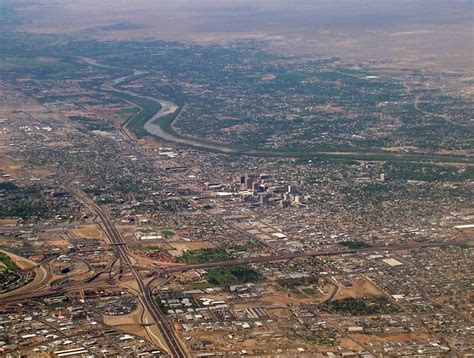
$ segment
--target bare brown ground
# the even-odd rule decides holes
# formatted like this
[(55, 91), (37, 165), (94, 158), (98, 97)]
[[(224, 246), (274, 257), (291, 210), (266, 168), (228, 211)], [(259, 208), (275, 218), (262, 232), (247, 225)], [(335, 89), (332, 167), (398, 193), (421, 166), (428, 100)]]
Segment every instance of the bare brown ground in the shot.
[(14, 226), (18, 223), (18, 219), (0, 219), (0, 227), (3, 226)]
[(27, 284), (12, 291), (10, 291), (0, 295), (0, 298), (23, 293), (27, 292), (31, 292), (42, 288), (48, 285), (48, 283), (55, 279), (55, 276), (47, 270), (44, 266), (36, 267), (36, 263), (30, 260), (25, 258), (6, 251), (0, 250), (9, 256), (16, 265), (21, 269), (25, 270), (30, 269), (34, 267), (35, 276), (33, 280)]
[(363, 344), (386, 342), (395, 343), (401, 342), (421, 340), (425, 340), (431, 338), (429, 334), (422, 332), (416, 332), (412, 333), (392, 333), (380, 335), (370, 334), (371, 335), (361, 334), (352, 334), (348, 336), (352, 337)]
[[(289, 349), (293, 353), (284, 353), (276, 355), (258, 355), (258, 357), (322, 357), (322, 355), (315, 355), (314, 350), (315, 346), (309, 342), (293, 338), (291, 333), (287, 336), (280, 337), (280, 334), (286, 332), (275, 332), (278, 337), (272, 337), (271, 335), (267, 338), (260, 337), (258, 328), (250, 331), (233, 331), (229, 332), (207, 331), (193, 331), (192, 336), (201, 340), (211, 341), (213, 344), (212, 350), (218, 351), (221, 350), (236, 350), (245, 349), (253, 356), (251, 353), (253, 349), (265, 349), (273, 353), (278, 349)], [(356, 345), (353, 341), (347, 338), (342, 338), (340, 346), (346, 349), (353, 348), (360, 351), (360, 347)], [(313, 353), (306, 353), (300, 352), (296, 353), (296, 348), (303, 348)], [(318, 347), (322, 351), (331, 350), (323, 347)], [(229, 335), (233, 337), (231, 339)]]
[(321, 2), (298, 0), (289, 3), (285, 2), (243, 0), (238, 2), (227, 0), (218, 1), (204, 0), (197, 2), (181, 0), (171, 2), (144, 0), (129, 2), (99, 2), (91, 0), (78, 0), (73, 2), (55, 2), (46, 4), (26, 3), (19, 8), (17, 13), (22, 23), (18, 30), (40, 33), (74, 34), (83, 37), (118, 40), (149, 38), (219, 43), (245, 39), (269, 41), (275, 51), (296, 54), (319, 54), (342, 57), (358, 61), (377, 60), (385, 62), (383, 67), (396, 68), (422, 68), (432, 70), (474, 72), (472, 60), (473, 47), (471, 17), (467, 16), (472, 9), (467, 1), (445, 2), (420, 1), (414, 2), (385, 2), (369, 1), (362, 6), (359, 2)]
[(305, 297), (301, 296), (302, 298), (298, 297), (293, 294), (288, 292), (273, 285), (266, 285), (265, 289), (271, 293), (262, 296), (258, 300), (259, 303), (271, 306), (272, 305), (280, 305), (285, 306), (288, 304), (301, 304), (316, 303), (325, 301), (329, 296), (332, 291), (333, 287), (332, 285), (328, 285), (323, 287), (324, 295), (319, 295), (318, 292), (315, 296), (311, 296)]
[(103, 315), (103, 320), (105, 324), (113, 327), (123, 332), (139, 336), (159, 346), (161, 346), (162, 339), (158, 330), (153, 326), (144, 326), (151, 321), (147, 314), (144, 311), (142, 306), (138, 305), (136, 309), (129, 314), (117, 316), (111, 316)]
[(72, 232), (79, 237), (83, 239), (97, 239), (103, 241), (105, 241), (105, 236), (103, 232), (97, 228), (95, 224), (89, 224), (73, 229)]
[(339, 341), (339, 346), (344, 348), (345, 349), (357, 351), (363, 350), (361, 349), (363, 348), (348, 336), (346, 337), (341, 337)]
[[(128, 225), (124, 225), (116, 224), (116, 227), (120, 232), (123, 236), (124, 238), (131, 239), (135, 240), (134, 233), (135, 235), (135, 231), (134, 227)], [(139, 242), (138, 240), (137, 242)]]
[(66, 249), (70, 244), (68, 240), (63, 237), (59, 236), (55, 236), (55, 237), (46, 238), (44, 239), (48, 241), (48, 243), (54, 246), (62, 249)]
[(131, 273), (126, 273), (121, 281), (121, 284), (131, 290), (137, 292), (139, 292), (139, 288), (138, 284), (135, 279)]
[(196, 242), (173, 242), (169, 243), (170, 246), (174, 248), (174, 250), (170, 250), (170, 253), (175, 256), (179, 256), (186, 250), (195, 250), (205, 248), (211, 248), (215, 247), (215, 245), (208, 241), (198, 241)]
[(49, 358), (51, 357), (51, 353), (41, 352), (37, 352), (32, 349), (31, 350), (27, 350), (19, 352), (16, 352), (22, 355), (20, 356), (25, 356), (35, 358)]
[(442, 296), (434, 297), (433, 301), (437, 302), (443, 305), (453, 307), (457, 311), (462, 314), (471, 318), (474, 319), (474, 313), (470, 304), (474, 299), (474, 290), (468, 290), (461, 293), (457, 293), (456, 296)]
[[(11, 149), (7, 144), (12, 135), (12, 133), (10, 132), (4, 132), (1, 130), (2, 128), (0, 125), (0, 153), (6, 153), (10, 151)], [(1, 114), (0, 113), (0, 118), (2, 118)], [(0, 90), (1, 92), (1, 88)]]
[(29, 176), (42, 177), (50, 175), (53, 173), (51, 170), (45, 167), (28, 167), (17, 160), (12, 158), (5, 155), (0, 154), (0, 170), (10, 175), (10, 178), (14, 179), (18, 179), (25, 178)]
[(284, 308), (270, 308), (272, 309), (267, 309), (267, 311), (272, 317), (277, 318), (287, 318), (291, 317), (291, 313), (288, 309)]
[(14, 178), (18, 178), (22, 172), (22, 168), (23, 168), (22, 164), (18, 161), (8, 157), (4, 155), (0, 155), (0, 170), (10, 175)]
[(30, 269), (36, 266), (36, 263), (30, 260), (25, 258), (3, 250), (0, 250), (3, 253), (10, 257), (10, 258), (20, 269), (25, 270)]
[(353, 282), (353, 287), (344, 288), (339, 291), (335, 297), (335, 299), (341, 299), (349, 297), (356, 298), (360, 297), (373, 296), (381, 296), (384, 294), (380, 290), (368, 281), (364, 280), (358, 280)]
[(103, 315), (103, 319), (105, 324), (112, 326), (129, 333), (144, 336), (145, 332), (144, 328), (139, 324), (143, 324), (142, 319), (143, 309), (141, 305), (138, 305), (136, 309), (129, 314), (125, 315), (117, 315), (113, 316)]

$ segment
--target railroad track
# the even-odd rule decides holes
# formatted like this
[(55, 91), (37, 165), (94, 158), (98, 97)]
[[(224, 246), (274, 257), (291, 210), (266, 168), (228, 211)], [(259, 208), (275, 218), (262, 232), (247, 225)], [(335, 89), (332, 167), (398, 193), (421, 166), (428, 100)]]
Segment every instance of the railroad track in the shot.
[(372, 252), (408, 250), (420, 248), (437, 247), (449, 246), (449, 243), (415, 243), (413, 244), (382, 246), (376, 246), (368, 248), (358, 249), (334, 250), (301, 252), (295, 253), (278, 255), (258, 256), (232, 260), (211, 262), (199, 264), (179, 265), (166, 267), (162, 269), (168, 273), (174, 273), (192, 270), (214, 268), (248, 264), (290, 260), (297, 258), (327, 256), (334, 256), (348, 254), (368, 253)]

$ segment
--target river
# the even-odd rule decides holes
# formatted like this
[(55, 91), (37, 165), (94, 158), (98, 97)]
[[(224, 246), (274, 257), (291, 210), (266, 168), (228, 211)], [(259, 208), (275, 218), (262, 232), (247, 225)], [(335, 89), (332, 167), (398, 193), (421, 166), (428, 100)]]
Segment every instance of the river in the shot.
[[(118, 89), (115, 87), (135, 76), (148, 74), (149, 72), (133, 69), (133, 74), (117, 78), (101, 86), (104, 90), (127, 94), (133, 96), (154, 101), (160, 104), (161, 109), (157, 112), (144, 124), (144, 128), (149, 134), (160, 138), (166, 141), (226, 153), (243, 153), (254, 156), (270, 156), (299, 157), (302, 153), (291, 153), (291, 151), (265, 150), (249, 149), (244, 151), (224, 144), (214, 143), (203, 140), (182, 136), (178, 133), (171, 131), (165, 131), (160, 125), (158, 120), (167, 115), (174, 113), (180, 109), (174, 102), (159, 98), (141, 95), (130, 91)], [(371, 152), (367, 151), (340, 152), (334, 151), (311, 151), (307, 150), (304, 155), (319, 156), (325, 158), (330, 158), (364, 160), (391, 160), (414, 161), (435, 161), (439, 163), (456, 163), (463, 164), (470, 161), (470, 157), (455, 157), (422, 153), (394, 153), (378, 151)], [(130, 71), (130, 69), (107, 65), (100, 63), (93, 59), (83, 57), (82, 59), (87, 63), (93, 66), (108, 68), (115, 68)]]
[[(134, 70), (133, 74), (115, 79), (109, 83), (102, 86), (105, 90), (121, 93), (154, 101), (160, 104), (161, 109), (156, 113), (144, 124), (144, 128), (149, 134), (160, 138), (166, 141), (188, 145), (196, 147), (219, 151), (227, 153), (232, 153), (237, 151), (224, 145), (223, 145), (204, 142), (191, 138), (184, 137), (174, 133), (164, 131), (157, 120), (163, 117), (172, 114), (179, 110), (179, 108), (174, 102), (159, 98), (141, 95), (130, 91), (117, 89), (116, 86), (128, 80), (132, 77), (139, 75), (146, 74), (146, 71)], [(108, 68), (115, 68), (112, 66), (102, 64), (91, 58), (81, 58), (87, 63), (93, 66)]]

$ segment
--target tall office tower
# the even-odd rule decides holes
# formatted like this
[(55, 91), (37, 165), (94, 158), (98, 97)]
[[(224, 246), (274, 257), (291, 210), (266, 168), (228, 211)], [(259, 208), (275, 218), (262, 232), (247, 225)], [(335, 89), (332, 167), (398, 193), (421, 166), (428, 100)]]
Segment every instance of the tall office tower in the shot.
[(253, 178), (247, 176), (245, 180), (245, 184), (246, 188), (247, 189), (251, 190), (253, 187)]

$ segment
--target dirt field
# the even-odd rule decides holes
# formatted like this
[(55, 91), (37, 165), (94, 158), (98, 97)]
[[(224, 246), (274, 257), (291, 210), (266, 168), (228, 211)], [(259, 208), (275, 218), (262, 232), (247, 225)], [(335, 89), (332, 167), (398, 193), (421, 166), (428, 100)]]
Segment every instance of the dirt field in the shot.
[(267, 313), (268, 311), (270, 315), (275, 318), (288, 318), (291, 316), (291, 312), (285, 308), (274, 308), (270, 309), (267, 309)]
[(8, 157), (4, 155), (0, 155), (0, 171), (4, 172), (7, 174), (11, 175), (11, 177), (16, 179), (17, 178), (21, 175), (23, 171), (22, 169), (23, 167), (20, 162)]
[(3, 250), (0, 250), (0, 251), (10, 257), (11, 259), (20, 269), (25, 270), (29, 269), (36, 266), (36, 263), (23, 257), (14, 254)]
[(12, 179), (18, 179), (25, 178), (29, 176), (41, 177), (51, 175), (53, 172), (47, 168), (32, 167), (28, 167), (22, 164), (18, 161), (7, 156), (0, 154), (0, 171), (4, 172), (10, 175)]
[(3, 226), (15, 226), (18, 222), (18, 220), (16, 219), (0, 219), (0, 227)]
[(44, 239), (48, 241), (48, 243), (54, 246), (62, 249), (66, 249), (67, 248), (71, 245), (68, 240), (63, 237), (59, 236), (55, 236), (53, 237), (45, 237)]
[(353, 287), (344, 288), (339, 291), (334, 299), (341, 299), (349, 297), (355, 298), (359, 297), (372, 296), (380, 296), (384, 294), (378, 290), (373, 284), (366, 280), (361, 279), (353, 282)]
[(285, 290), (274, 285), (264, 285), (265, 289), (272, 293), (261, 296), (258, 300), (260, 304), (271, 306), (273, 305), (278, 306), (285, 306), (288, 304), (315, 303), (322, 302), (328, 298), (333, 289), (333, 285), (328, 285), (322, 288), (323, 292), (326, 292), (326, 294), (322, 295), (318, 292), (313, 296), (301, 296), (297, 297), (295, 294), (290, 294)]
[(141, 318), (143, 311), (142, 305), (138, 305), (136, 309), (129, 314), (125, 315), (119, 315), (113, 316), (103, 315), (104, 323), (108, 325), (116, 327), (124, 331), (142, 336), (144, 329), (139, 325), (144, 322), (142, 322)]
[(11, 253), (6, 251), (0, 250), (0, 252), (3, 252), (8, 255), (17, 266), (21, 269), (25, 270), (34, 267), (35, 276), (33, 280), (27, 284), (12, 291), (0, 295), (0, 297), (7, 297), (11, 295), (20, 294), (25, 292), (29, 292), (40, 289), (45, 286), (56, 278), (53, 274), (49, 272), (44, 266), (36, 267), (36, 263), (30, 260), (20, 256)]
[(412, 341), (429, 339), (431, 337), (429, 334), (418, 332), (413, 333), (395, 333), (391, 334), (377, 335), (354, 334), (348, 335), (354, 337), (358, 341), (359, 341), (363, 344), (386, 342), (396, 343), (399, 342)]
[(349, 350), (360, 351), (362, 350), (362, 347), (355, 342), (349, 337), (341, 337), (340, 340), (339, 345), (344, 348)]
[(73, 233), (79, 237), (85, 239), (98, 239), (102, 241), (105, 241), (105, 237), (104, 233), (97, 228), (95, 224), (91, 224), (87, 225), (81, 226), (72, 230)]
[(154, 326), (149, 324), (152, 320), (143, 310), (143, 306), (138, 305), (136, 309), (127, 315), (115, 316), (111, 316), (103, 315), (104, 323), (121, 331), (143, 337), (144, 338), (160, 347), (163, 346), (162, 342), (164, 341), (158, 329)]
[(196, 242), (170, 242), (169, 245), (175, 250), (170, 250), (169, 253), (175, 256), (180, 256), (184, 251), (189, 250), (195, 250), (205, 248), (211, 248), (215, 247), (211, 242), (205, 241), (200, 241)]

